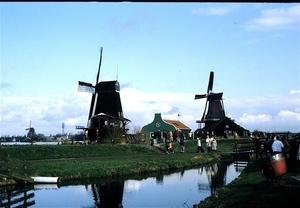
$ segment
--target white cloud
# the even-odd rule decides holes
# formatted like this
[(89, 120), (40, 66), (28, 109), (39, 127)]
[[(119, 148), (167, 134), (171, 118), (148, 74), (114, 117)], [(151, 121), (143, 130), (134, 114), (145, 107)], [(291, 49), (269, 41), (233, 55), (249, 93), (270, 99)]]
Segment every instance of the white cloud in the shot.
[(88, 112), (91, 95), (86, 93), (76, 93), (78, 92), (70, 94), (69, 96), (54, 96), (28, 97), (2, 97), (0, 102), (1, 106), (0, 112), (1, 118), (1, 130), (0, 135), (24, 135), (27, 133), (24, 129), (28, 128), (31, 121), (31, 126), (35, 128), (37, 133), (47, 134), (45, 135), (60, 133), (62, 132), (62, 122), (65, 122), (65, 132), (79, 132), (75, 130), (75, 125), (86, 125), (87, 114)]
[(291, 89), (290, 94), (300, 94), (300, 90), (292, 90)]
[(279, 117), (277, 118), (283, 121), (291, 122), (295, 122), (299, 124), (300, 124), (300, 112), (293, 112), (289, 110), (283, 110), (279, 112), (277, 116)]
[(200, 14), (208, 16), (220, 16), (225, 15), (229, 13), (238, 9), (239, 7), (240, 6), (236, 4), (230, 5), (226, 5), (226, 6), (221, 4), (217, 5), (218, 4), (213, 4), (213, 5), (207, 8), (201, 8), (192, 10), (192, 13), (195, 14)]
[[(244, 113), (242, 117), (238, 119), (238, 123), (239, 121), (241, 125), (247, 126), (253, 130), (258, 129), (256, 130), (269, 131), (286, 131), (299, 132), (300, 130), (300, 112), (295, 112), (288, 110), (281, 110), (275, 115), (274, 116), (266, 114), (261, 114), (255, 115)], [(291, 130), (292, 125), (294, 128), (294, 130)]]
[(272, 116), (264, 114), (253, 115), (245, 113), (244, 113), (240, 119), (239, 117), (239, 121), (243, 124), (245, 125), (248, 124), (253, 124), (269, 122), (272, 120)]
[[(85, 93), (79, 93), (75, 89), (70, 95), (64, 96), (56, 96), (52, 95), (40, 97), (2, 97), (0, 101), (1, 129), (0, 135), (25, 135), (30, 121), (37, 132), (45, 135), (62, 133), (62, 122), (66, 123), (64, 133), (76, 133), (79, 131), (75, 129), (75, 125), (86, 126), (90, 104), (91, 94)], [(163, 119), (178, 119), (190, 127), (194, 132), (198, 127), (196, 121), (202, 117), (206, 99), (194, 100), (195, 93), (187, 93), (183, 94), (179, 93), (164, 92), (158, 93), (146, 93), (130, 87), (124, 87), (120, 92), (124, 116), (132, 121), (128, 126), (132, 130), (136, 127), (141, 127), (153, 121), (155, 113), (161, 113)], [(300, 131), (300, 122), (299, 101), (298, 94), (293, 93), (283, 96), (276, 95), (271, 96), (246, 98), (236, 97), (232, 98), (228, 97), (224, 100), (225, 110), (230, 117), (236, 121), (236, 123), (251, 131), (258, 129), (264, 131), (277, 131), (282, 130), (296, 132)], [(182, 115), (178, 118), (178, 112)]]
[(262, 10), (260, 16), (260, 17), (252, 19), (246, 23), (246, 24), (245, 28), (250, 31), (257, 30), (266, 30), (279, 29), (293, 27), (299, 27), (299, 16), (300, 6), (296, 5), (288, 8), (282, 8), (272, 9)]

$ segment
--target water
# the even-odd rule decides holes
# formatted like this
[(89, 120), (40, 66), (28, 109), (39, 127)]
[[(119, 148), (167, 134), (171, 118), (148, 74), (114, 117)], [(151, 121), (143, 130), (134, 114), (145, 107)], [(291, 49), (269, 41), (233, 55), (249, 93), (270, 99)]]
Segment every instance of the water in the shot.
[(36, 184), (21, 188), (16, 186), (13, 190), (0, 190), (0, 207), (126, 207), (192, 207), (211, 195), (222, 186), (226, 185), (239, 176), (245, 166), (238, 166), (234, 163), (217, 163), (205, 167), (181, 171), (167, 174), (151, 176), (138, 179), (107, 181), (82, 182), (63, 184)]
[[(0, 145), (6, 146), (21, 145), (31, 145), (31, 144), (31, 142), (0, 142)], [(61, 142), (57, 142), (58, 141), (54, 142), (36, 142), (32, 143), (34, 145), (59, 145), (63, 143)]]

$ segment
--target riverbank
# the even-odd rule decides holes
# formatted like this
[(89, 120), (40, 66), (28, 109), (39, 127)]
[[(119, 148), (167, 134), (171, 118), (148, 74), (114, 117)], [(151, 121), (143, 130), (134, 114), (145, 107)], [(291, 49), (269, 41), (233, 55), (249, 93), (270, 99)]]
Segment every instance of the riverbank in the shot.
[[(98, 178), (112, 178), (130, 176), (137, 176), (147, 173), (154, 173), (191, 168), (211, 163), (219, 158), (219, 153), (201, 154), (196, 154), (196, 141), (187, 141), (185, 146), (186, 148), (186, 154), (179, 153), (179, 143), (174, 143), (174, 154), (165, 154), (164, 148), (164, 144), (159, 144), (155, 146), (150, 146), (146, 144), (111, 144), (89, 145), (54, 145), (41, 146), (37, 145), (11, 146), (1, 146), (0, 156), (3, 158), (8, 155), (21, 160), (25, 160), (31, 164), (26, 169), (31, 176), (58, 177), (63, 181)], [(1, 182), (6, 184), (10, 182), (6, 180)]]
[(193, 207), (196, 208), (237, 208), (241, 207), (248, 208), (252, 208), (257, 207), (262, 208), (300, 207), (299, 193), (300, 187), (300, 164), (295, 161), (291, 161), (287, 158), (287, 173), (282, 176), (283, 181), (279, 183), (273, 180), (267, 180), (261, 174), (258, 162), (253, 157), (239, 177), (226, 186), (222, 187), (214, 194)]

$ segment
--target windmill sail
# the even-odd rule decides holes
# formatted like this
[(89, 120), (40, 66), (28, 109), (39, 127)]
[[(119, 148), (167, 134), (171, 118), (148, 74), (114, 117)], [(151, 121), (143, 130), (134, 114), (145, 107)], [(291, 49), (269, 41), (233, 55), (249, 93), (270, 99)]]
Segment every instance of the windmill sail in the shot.
[[(96, 91), (95, 91), (92, 96), (91, 102), (89, 115), (88, 119), (89, 119), (93, 116), (95, 115), (95, 111), (97, 104), (98, 99), (98, 95)], [(98, 69), (96, 80), (96, 84), (95, 86), (97, 85), (99, 81), (100, 71), (102, 59), (102, 55), (103, 47), (101, 47), (100, 50), (100, 57)]]
[(99, 62), (98, 71), (96, 79), (96, 86), (98, 84), (100, 73), (101, 64), (102, 60), (102, 55), (103, 47), (101, 47), (100, 50), (100, 58)]
[(92, 86), (92, 84), (79, 81), (78, 82), (78, 92), (84, 92), (93, 93), (95, 92), (95, 88), (96, 87)]

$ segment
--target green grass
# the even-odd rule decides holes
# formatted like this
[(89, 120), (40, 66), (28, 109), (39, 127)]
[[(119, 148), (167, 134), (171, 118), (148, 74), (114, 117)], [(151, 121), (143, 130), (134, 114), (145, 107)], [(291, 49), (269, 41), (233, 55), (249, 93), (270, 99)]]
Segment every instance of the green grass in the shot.
[(115, 145), (111, 144), (91, 145), (73, 145), (34, 145), (8, 146), (0, 146), (0, 157), (9, 155), (18, 159), (31, 160), (57, 159), (64, 158), (84, 158), (91, 157), (124, 156), (140, 155), (151, 154), (158, 154), (153, 149), (147, 148), (142, 148), (137, 145), (121, 145), (117, 144)]
[(68, 160), (49, 162), (45, 162), (41, 161), (33, 163), (33, 167), (32, 171), (38, 176), (54, 176), (59, 177), (63, 180), (98, 178), (110, 178), (141, 175), (151, 173), (156, 173), (166, 171), (182, 169), (187, 168), (198, 167), (204, 164), (208, 164), (217, 159), (217, 154), (204, 155), (206, 154), (199, 155), (191, 154), (173, 154), (171, 155), (158, 155), (149, 157), (149, 156), (130, 157), (120, 158), (103, 158), (87, 160)]
[(109, 178), (129, 176), (131, 175), (136, 176), (148, 173), (156, 173), (166, 171), (195, 167), (210, 163), (214, 160), (218, 159), (218, 153), (202, 154), (196, 154), (197, 145), (196, 141), (185, 141), (186, 152), (192, 152), (192, 154), (179, 154), (179, 143), (174, 143), (173, 147), (175, 154), (168, 155), (164, 153), (164, 144), (160, 144), (159, 148), (145, 145), (111, 144), (89, 145), (40, 145), (18, 146), (0, 146), (0, 157), (8, 156), (31, 162), (32, 165), (27, 168), (30, 173), (34, 176), (44, 176), (59, 177), (63, 180), (83, 179), (94, 178)]

